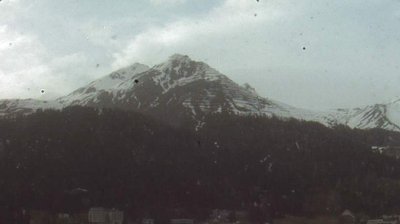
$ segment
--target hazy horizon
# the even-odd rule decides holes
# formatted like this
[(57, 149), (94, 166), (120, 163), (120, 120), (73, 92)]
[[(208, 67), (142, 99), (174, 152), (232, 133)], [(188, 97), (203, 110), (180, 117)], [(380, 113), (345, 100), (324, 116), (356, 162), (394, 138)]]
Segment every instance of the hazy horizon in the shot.
[[(203, 61), (227, 76), (239, 84), (248, 83), (262, 96), (302, 108), (319, 109), (355, 107), (378, 103), (384, 103), (400, 96), (399, 82), (400, 30), (394, 28), (400, 25), (400, 2), (394, 0), (340, 1), (283, 0), (279, 1), (265, 0), (220, 0), (216, 1), (152, 0), (108, 2), (102, 1), (79, 1), (57, 2), (47, 0), (2, 0), (0, 6), (0, 98), (28, 98), (49, 99), (66, 94), (119, 68), (138, 62), (152, 66), (166, 60), (171, 55), (176, 53), (188, 55), (194, 60)], [(46, 94), (40, 93), (43, 88)]]

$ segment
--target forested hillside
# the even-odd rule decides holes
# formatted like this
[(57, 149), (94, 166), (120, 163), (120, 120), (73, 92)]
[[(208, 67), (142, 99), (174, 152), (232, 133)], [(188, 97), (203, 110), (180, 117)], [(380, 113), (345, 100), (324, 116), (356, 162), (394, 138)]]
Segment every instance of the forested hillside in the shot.
[(245, 210), (251, 211), (253, 220), (290, 214), (303, 215), (336, 214), (347, 208), (372, 215), (397, 211), (400, 198), (400, 164), (398, 160), (372, 151), (372, 145), (395, 144), (400, 134), (381, 130), (353, 130), (342, 126), (331, 129), (317, 123), (256, 116), (248, 117), (225, 114), (208, 115), (203, 126), (197, 133), (190, 128), (174, 128), (139, 113), (116, 110), (70, 107), (60, 111), (39, 111), (30, 115), (0, 120), (0, 211), (8, 211), (16, 208), (43, 209), (54, 211), (77, 211), (92, 206), (118, 207), (135, 216), (146, 214), (161, 218), (168, 209), (179, 208), (194, 217), (205, 219), (210, 210), (215, 208)]

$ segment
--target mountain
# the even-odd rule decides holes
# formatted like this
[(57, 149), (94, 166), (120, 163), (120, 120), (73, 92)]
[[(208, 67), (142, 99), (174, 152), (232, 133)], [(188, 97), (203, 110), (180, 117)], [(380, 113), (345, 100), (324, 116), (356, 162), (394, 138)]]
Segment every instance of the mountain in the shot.
[(386, 104), (377, 104), (361, 108), (347, 109), (339, 109), (332, 112), (329, 115), (333, 122), (340, 124), (344, 124), (350, 127), (363, 129), (380, 128), (393, 131), (400, 131), (400, 99), (399, 99)]
[(0, 100), (0, 115), (12, 115), (18, 113), (27, 114), (41, 108), (45, 109), (50, 108), (58, 109), (73, 105), (87, 106), (101, 108), (117, 108), (142, 112), (153, 116), (170, 124), (178, 126), (185, 124), (193, 125), (198, 128), (202, 126), (206, 115), (216, 113), (231, 113), (243, 115), (256, 114), (320, 122), (328, 126), (343, 124), (355, 128), (367, 129), (372, 128), (382, 128), (390, 130), (400, 131), (400, 102), (396, 101), (389, 104), (381, 104), (353, 109), (341, 109), (319, 112), (298, 108), (270, 99), (261, 96), (248, 84), (241, 86), (205, 63), (192, 60), (187, 56), (176, 54), (169, 57), (167, 61), (151, 68), (145, 65), (136, 63), (130, 66), (118, 70), (108, 75), (53, 101), (40, 101), (31, 99), (23, 100)]
[(44, 101), (33, 99), (6, 99), (4, 100), (0, 100), (0, 116), (5, 117), (9, 116), (13, 116), (21, 114), (29, 114), (34, 112), (39, 109), (59, 109), (63, 108), (63, 105), (56, 101)]
[[(399, 141), (400, 134), (379, 129), (369, 130), (353, 130), (347, 127), (328, 128), (318, 123), (262, 117), (218, 113), (206, 117), (204, 126), (197, 132), (183, 128), (175, 128), (157, 121), (151, 117), (134, 111), (73, 106), (58, 110), (39, 111), (26, 116), (9, 119), (0, 119), (0, 175), (2, 195), (0, 199), (0, 223), (24, 223), (2, 221), (5, 214), (16, 214), (7, 209), (22, 208), (29, 210), (44, 209), (56, 213), (85, 211), (94, 206), (123, 208), (129, 214), (133, 214), (140, 218), (153, 214), (168, 215), (168, 210), (178, 208), (188, 212), (187, 217), (197, 217), (204, 221), (215, 208), (249, 211), (250, 215), (257, 216), (253, 209), (263, 209), (260, 213), (277, 217), (285, 214), (300, 215), (339, 214), (346, 208), (373, 216), (398, 211), (400, 206), (395, 199), (400, 198), (399, 184), (400, 168), (396, 151), (377, 148), (371, 150), (371, 146), (382, 145), (390, 136)], [(72, 193), (77, 189), (85, 189), (85, 193)], [(257, 208), (255, 202), (263, 204)], [(389, 153), (395, 153), (392, 158)]]

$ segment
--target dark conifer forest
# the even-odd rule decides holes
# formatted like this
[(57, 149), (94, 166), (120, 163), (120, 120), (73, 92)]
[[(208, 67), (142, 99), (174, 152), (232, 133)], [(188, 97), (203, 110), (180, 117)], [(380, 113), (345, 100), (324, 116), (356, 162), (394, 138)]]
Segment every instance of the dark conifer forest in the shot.
[(133, 216), (151, 215), (159, 218), (170, 209), (179, 208), (192, 217), (204, 220), (212, 209), (248, 210), (256, 220), (260, 216), (279, 217), (286, 214), (309, 216), (320, 214), (338, 214), (347, 209), (372, 216), (400, 210), (400, 164), (397, 159), (372, 150), (370, 146), (397, 145), (400, 134), (379, 129), (367, 130), (355, 130), (342, 126), (329, 128), (317, 123), (294, 120), (284, 120), (259, 116), (240, 116), (229, 114), (218, 114), (206, 116), (203, 127), (195, 132), (193, 127), (172, 127), (140, 113), (108, 109), (98, 109), (79, 107), (69, 107), (61, 111), (45, 110), (26, 116), (3, 118), (0, 123), (0, 212), (18, 208), (58, 211), (80, 211), (92, 206), (118, 207)]

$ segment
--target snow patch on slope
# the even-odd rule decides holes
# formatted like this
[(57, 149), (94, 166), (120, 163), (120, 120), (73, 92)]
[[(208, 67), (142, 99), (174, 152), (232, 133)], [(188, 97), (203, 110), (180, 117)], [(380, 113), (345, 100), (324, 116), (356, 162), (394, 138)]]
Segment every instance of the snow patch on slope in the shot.
[(66, 96), (56, 100), (60, 103), (66, 105), (74, 104), (76, 102), (84, 106), (88, 101), (99, 102), (98, 96), (103, 92), (114, 94), (119, 91), (133, 88), (135, 83), (133, 78), (138, 78), (139, 75), (150, 69), (147, 65), (136, 63), (135, 64), (118, 70), (113, 72), (109, 75), (94, 81), (90, 83), (86, 86), (78, 89)]

